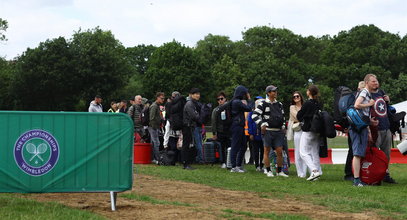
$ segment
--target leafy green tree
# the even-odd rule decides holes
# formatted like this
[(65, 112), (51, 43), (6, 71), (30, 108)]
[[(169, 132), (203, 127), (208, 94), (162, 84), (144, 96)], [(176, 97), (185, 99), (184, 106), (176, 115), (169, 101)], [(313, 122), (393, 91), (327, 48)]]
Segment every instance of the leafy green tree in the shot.
[(62, 110), (66, 111), (75, 110), (85, 111), (91, 99), (97, 94), (102, 95), (105, 100), (118, 99), (117, 94), (126, 84), (131, 73), (131, 64), (126, 60), (125, 49), (117, 39), (108, 31), (103, 31), (98, 28), (84, 32), (80, 31), (74, 34), (72, 41), (68, 41), (61, 37), (41, 43), (37, 48), (29, 49), (18, 58), (16, 68), (16, 72), (13, 82), (12, 88), (17, 104), (16, 108), (23, 110)]
[(16, 108), (20, 110), (74, 110), (74, 104), (79, 94), (80, 82), (74, 70), (74, 56), (69, 48), (69, 43), (62, 37), (40, 43), (39, 47), (32, 49), (27, 49), (18, 59), (15, 76), (13, 82), (12, 88), (17, 104)]
[(4, 41), (7, 40), (7, 39), (4, 33), (7, 29), (8, 27), (8, 23), (7, 21), (2, 19), (1, 17), (0, 19), (0, 41)]
[[(119, 94), (120, 92), (128, 82), (128, 80), (132, 73), (131, 63), (127, 59), (125, 47), (116, 39), (110, 31), (104, 31), (97, 27), (93, 29), (85, 31), (80, 30), (74, 34), (71, 44), (72, 53), (74, 54), (75, 68), (78, 78), (73, 79), (76, 81), (79, 79), (80, 83), (82, 103), (87, 101), (87, 105), (90, 100), (97, 94), (101, 95), (106, 100), (118, 99)], [(82, 106), (81, 109), (85, 110), (86, 106)]]
[[(366, 70), (369, 71), (369, 67), (376, 69), (381, 69), (380, 76), (384, 82), (390, 77), (397, 78), (402, 66), (401, 51), (400, 47), (401, 43), (401, 39), (398, 35), (383, 31), (373, 25), (361, 25), (355, 27), (348, 31), (342, 31), (336, 36), (332, 38), (331, 43), (322, 53), (321, 64), (328, 66), (333, 66), (334, 72), (328, 72), (320, 73), (320, 77), (330, 81), (325, 82), (332, 87), (336, 87), (340, 85), (353, 85), (358, 81), (363, 79), (363, 76), (370, 72), (362, 72)], [(326, 75), (335, 76), (332, 78), (327, 78)]]
[(195, 50), (198, 54), (204, 61), (208, 68), (210, 68), (217, 63), (221, 62), (220, 61), (224, 56), (225, 55), (232, 56), (233, 49), (234, 45), (233, 41), (230, 40), (229, 37), (225, 36), (215, 35), (209, 34), (202, 40), (198, 41)]
[(0, 57), (0, 109), (5, 110), (12, 110), (14, 107), (14, 100), (11, 94), (11, 84), (14, 74), (15, 62), (13, 61), (8, 61)]
[(279, 88), (279, 95), (278, 99), (286, 104), (287, 110), (292, 91), (303, 89), (307, 81), (308, 72), (309, 68), (302, 58), (298, 56), (302, 53), (302, 46), (299, 44), (301, 37), (286, 29), (277, 29), (264, 26), (252, 28), (243, 33), (243, 42), (235, 47), (239, 49), (237, 60), (237, 64), (241, 67), (242, 71), (245, 75), (244, 80), (245, 84), (250, 90), (252, 95), (264, 95), (266, 86), (272, 84)]
[(212, 103), (215, 98), (218, 92), (224, 91), (230, 100), (233, 96), (234, 90), (238, 85), (242, 84), (241, 81), (244, 77), (244, 74), (240, 71), (240, 67), (234, 63), (233, 59), (227, 55), (224, 55), (220, 62), (216, 63), (213, 68), (212, 77), (212, 82), (213, 87), (208, 87), (211, 91), (210, 97), (212, 98)]
[(151, 56), (156, 49), (156, 47), (152, 45), (145, 45), (144, 44), (133, 47), (126, 48), (126, 58), (131, 65), (132, 70), (132, 74), (127, 84), (124, 88), (122, 92), (124, 97), (131, 97), (137, 94), (143, 94), (143, 84), (142, 77), (146, 72), (148, 68), (148, 62)]
[(293, 32), (287, 29), (273, 28), (266, 26), (261, 26), (248, 29), (247, 31), (243, 33), (243, 38), (246, 45), (253, 49), (260, 48), (269, 48), (276, 58), (287, 58), (297, 53), (301, 48), (299, 41), (299, 36), (294, 34)]
[[(406, 88), (407, 82), (407, 74), (403, 73), (401, 73), (398, 78), (394, 79), (389, 79), (386, 84), (382, 84), (382, 87), (387, 94), (388, 94), (391, 99), (391, 102), (394, 103), (405, 101), (407, 96), (407, 86)], [(379, 81), (380, 83), (380, 78)]]
[(126, 57), (127, 59), (135, 70), (135, 74), (139, 76), (141, 76), (145, 74), (147, 70), (148, 66), (148, 62), (151, 56), (157, 48), (158, 47), (156, 47), (152, 45), (146, 45), (142, 44), (134, 47), (130, 47), (126, 48)]
[(203, 73), (202, 68), (203, 65), (200, 60), (196, 52), (192, 49), (183, 45), (173, 40), (172, 42), (166, 43), (155, 50), (148, 63), (148, 68), (143, 77), (143, 90), (147, 97), (152, 98), (156, 92), (161, 91), (169, 94), (175, 90), (180, 92), (183, 94), (187, 94), (191, 88), (196, 87), (201, 89), (201, 94), (203, 101), (208, 101), (209, 87), (207, 83), (209, 79), (207, 75)]

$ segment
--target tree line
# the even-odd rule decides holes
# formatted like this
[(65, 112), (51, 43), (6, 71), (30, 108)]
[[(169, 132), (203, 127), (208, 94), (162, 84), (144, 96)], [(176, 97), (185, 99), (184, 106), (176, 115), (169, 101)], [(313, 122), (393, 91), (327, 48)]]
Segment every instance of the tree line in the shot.
[(86, 111), (89, 103), (97, 93), (105, 99), (105, 108), (111, 100), (128, 99), (138, 94), (153, 100), (155, 92), (162, 91), (168, 95), (175, 90), (186, 95), (193, 86), (201, 89), (201, 101), (215, 103), (215, 96), (220, 91), (225, 91), (230, 99), (233, 95), (233, 90), (238, 84), (248, 87), (252, 96), (264, 95), (266, 86), (272, 84), (279, 88), (279, 99), (288, 108), (292, 92), (298, 90), (304, 94), (309, 83), (314, 83), (320, 88), (322, 101), (326, 110), (332, 110), (333, 96), (336, 87), (343, 85), (356, 89), (358, 83), (368, 73), (376, 74), (382, 87), (391, 98), (393, 103), (405, 100), (407, 93), (407, 37), (384, 31), (373, 25), (361, 25), (333, 36), (326, 35), (319, 37), (311, 36), (303, 37), (287, 29), (264, 26), (254, 27), (242, 32), (242, 41), (233, 41), (226, 36), (208, 34), (192, 48), (174, 40), (159, 46), (141, 44), (133, 47), (124, 47), (111, 31), (102, 30), (98, 27), (87, 30), (77, 30), (70, 39), (61, 37), (44, 41), (35, 48), (29, 48), (13, 60), (0, 59), (0, 109), (9, 110)]

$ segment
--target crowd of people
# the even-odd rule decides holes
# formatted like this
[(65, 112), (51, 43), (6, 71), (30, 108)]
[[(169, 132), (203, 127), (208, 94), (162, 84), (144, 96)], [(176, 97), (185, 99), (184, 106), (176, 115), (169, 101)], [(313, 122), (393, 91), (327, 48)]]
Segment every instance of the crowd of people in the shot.
[[(244, 156), (249, 146), (250, 156), (249, 164), (254, 164), (257, 171), (262, 172), (268, 177), (280, 176), (287, 178), (288, 174), (283, 171), (284, 156), (288, 140), (294, 140), (296, 173), (298, 177), (311, 181), (318, 180), (323, 174), (320, 163), (320, 148), (323, 137), (310, 128), (316, 112), (322, 110), (322, 106), (317, 85), (311, 85), (307, 88), (305, 97), (298, 91), (293, 91), (289, 111), (288, 123), (286, 123), (283, 103), (278, 101), (278, 88), (274, 85), (270, 85), (265, 88), (265, 98), (257, 96), (252, 100), (248, 89), (241, 85), (236, 87), (232, 98), (228, 100), (225, 92), (219, 92), (216, 97), (217, 105), (210, 114), (210, 122), (213, 136), (212, 140), (220, 143), (219, 154), (219, 161), (222, 168), (230, 168), (230, 172), (239, 173), (245, 173), (244, 164)], [(135, 136), (135, 142), (149, 141), (153, 147), (152, 162), (158, 164), (160, 159), (160, 148), (177, 152), (176, 157), (185, 170), (193, 170), (192, 164), (204, 162), (202, 146), (206, 133), (204, 123), (206, 115), (203, 110), (203, 104), (199, 102), (200, 98), (200, 89), (192, 88), (186, 98), (175, 90), (165, 103), (165, 93), (157, 92), (154, 102), (150, 102), (138, 95), (130, 101), (129, 108), (125, 99), (120, 102), (111, 102), (111, 107), (107, 112), (118, 113), (127, 113), (134, 122)], [(348, 124), (343, 127), (343, 131), (349, 134), (348, 142), (349, 148), (344, 179), (353, 181), (354, 186), (362, 187), (367, 185), (360, 178), (360, 160), (364, 157), (368, 141), (375, 143), (374, 145), (384, 152), (390, 161), (391, 135), (387, 109), (391, 99), (380, 88), (377, 76), (368, 73), (359, 84), (354, 107), (370, 120), (370, 126), (358, 131)], [(89, 106), (89, 112), (103, 112), (101, 96), (96, 96)], [(383, 181), (390, 183), (397, 183), (388, 173)], [(271, 161), (270, 155), (275, 155), (276, 164), (274, 170)], [(229, 158), (230, 166), (226, 166)]]

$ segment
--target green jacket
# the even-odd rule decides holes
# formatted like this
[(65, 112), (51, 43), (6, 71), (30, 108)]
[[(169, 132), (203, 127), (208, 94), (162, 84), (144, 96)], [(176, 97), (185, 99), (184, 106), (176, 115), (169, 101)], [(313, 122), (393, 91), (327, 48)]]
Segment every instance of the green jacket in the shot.
[(159, 129), (161, 124), (162, 119), (161, 116), (161, 111), (159, 105), (155, 102), (150, 106), (149, 111), (149, 127), (151, 127), (155, 129)]

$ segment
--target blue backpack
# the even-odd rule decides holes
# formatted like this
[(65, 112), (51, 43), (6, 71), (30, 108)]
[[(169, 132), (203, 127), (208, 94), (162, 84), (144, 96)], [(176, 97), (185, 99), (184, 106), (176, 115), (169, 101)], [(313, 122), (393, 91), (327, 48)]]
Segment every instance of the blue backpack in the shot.
[[(355, 108), (354, 107), (354, 103), (346, 109), (346, 116), (349, 122), (349, 123), (356, 132), (360, 132), (363, 129), (369, 126), (370, 122), (370, 117), (365, 115), (364, 115), (362, 111)], [(354, 101), (352, 102), (355, 102), (357, 97), (360, 95), (358, 94), (355, 98), (355, 95), (353, 99)], [(370, 94), (367, 96), (371, 98)]]

